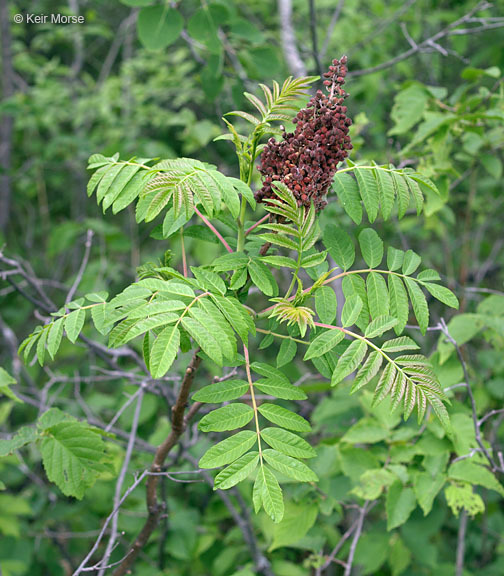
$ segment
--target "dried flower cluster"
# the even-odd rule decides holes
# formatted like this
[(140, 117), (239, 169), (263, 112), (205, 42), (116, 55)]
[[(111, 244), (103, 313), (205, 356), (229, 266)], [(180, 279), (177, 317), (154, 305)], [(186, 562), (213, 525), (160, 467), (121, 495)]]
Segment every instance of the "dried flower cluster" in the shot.
[(335, 59), (329, 69), (324, 75), (324, 81), (328, 94), (324, 94), (320, 89), (310, 100), (306, 108), (300, 110), (293, 122), (297, 125), (294, 133), (284, 132), (282, 142), (271, 138), (262, 153), (259, 170), (263, 177), (263, 187), (255, 193), (257, 201), (276, 196), (271, 186), (276, 180), (286, 184), (294, 194), (299, 205), (309, 206), (312, 200), (318, 212), (327, 205), (325, 198), (338, 164), (346, 158), (352, 146), (348, 133), (351, 119), (346, 116), (347, 107), (343, 105), (347, 94), (342, 88), (347, 70), (346, 64), (347, 60), (345, 56), (339, 60)]

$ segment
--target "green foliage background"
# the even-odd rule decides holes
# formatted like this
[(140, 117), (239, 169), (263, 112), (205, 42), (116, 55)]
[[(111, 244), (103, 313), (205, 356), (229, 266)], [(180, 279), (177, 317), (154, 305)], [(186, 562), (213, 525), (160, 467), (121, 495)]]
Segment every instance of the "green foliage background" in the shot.
[[(8, 221), (0, 235), (3, 255), (30, 263), (51, 299), (62, 304), (81, 264), (87, 229), (94, 232), (93, 248), (77, 294), (105, 291), (115, 294), (134, 280), (140, 263), (163, 260), (166, 249), (174, 252), (170, 265), (180, 269), (178, 239), (162, 240), (162, 230), (154, 223), (136, 224), (132, 208), (114, 217), (86, 198), (86, 165), (89, 154), (174, 158), (187, 155), (213, 164), (229, 176), (239, 176), (232, 146), (213, 139), (226, 130), (220, 117), (230, 109), (253, 111), (241, 93), (289, 76), (275, 4), (264, 0), (166, 3), (132, 0), (108, 2), (76, 2), (86, 22), (80, 25), (10, 23), (14, 94), (1, 102), (2, 119), (12, 117), (11, 204)], [(299, 51), (308, 73), (316, 75), (341, 54), (349, 55), (348, 112), (354, 120), (352, 161), (379, 161), (415, 169), (434, 181), (442, 194), (427, 194), (424, 214), (372, 223), (387, 244), (422, 254), (424, 266), (436, 269), (462, 303), (457, 313), (433, 300), (429, 325), (434, 328), (442, 319), (461, 348), (479, 419), (504, 406), (504, 286), (502, 166), (504, 37), (501, 27), (489, 28), (477, 34), (453, 35), (380, 71), (359, 74), (406, 51), (468, 13), (475, 5), (468, 1), (341, 1), (341, 11), (329, 39), (325, 34), (338, 3), (326, 0), (314, 2), (319, 58), (313, 58), (309, 2), (294, 1), (293, 21)], [(311, 445), (317, 450), (312, 466), (320, 480), (317, 487), (285, 483), (287, 498), (284, 520), (276, 525), (263, 513), (253, 517), (250, 486), (230, 497), (251, 526), (275, 576), (313, 575), (356, 520), (355, 507), (371, 502), (356, 551), (352, 574), (454, 576), (461, 524), (465, 526), (465, 575), (497, 576), (504, 573), (503, 550), (504, 519), (502, 475), (482, 472), (469, 395), (458, 385), (466, 379), (456, 349), (439, 331), (411, 332), (431, 359), (450, 401), (453, 435), (448, 437), (432, 415), (423, 426), (401, 421), (387, 403), (371, 408), (372, 393), (349, 395), (350, 386), (334, 388), (292, 347), (279, 341), (254, 342), (253, 360), (275, 364), (309, 396), (295, 408), (312, 422)], [(62, 410), (74, 418), (75, 435), (92, 443), (111, 420), (116, 436), (103, 443), (114, 464), (97, 463), (87, 479), (82, 501), (65, 497), (53, 483), (59, 470), (42, 469), (41, 452), (28, 445), (33, 428), (25, 428), (26, 438), (0, 464), (0, 566), (4, 576), (72, 574), (89, 551), (109, 513), (134, 414), (136, 385), (110, 373), (97, 351), (63, 342), (58, 359), (48, 368), (18, 363), (16, 348), (38, 323), (33, 306), (1, 274), (5, 262), (0, 262), (0, 428), (4, 440), (45, 413), (35, 433), (58, 435)], [(207, 436), (189, 429), (184, 447), (190, 459), (172, 462), (173, 477), (161, 480), (167, 515), (133, 570), (140, 576), (164, 574), (228, 576), (260, 573), (242, 534), (226, 505), (202, 478), (187, 473), (211, 444)], [(189, 360), (184, 356), (171, 368), (172, 387), (143, 397), (134, 455), (126, 481), (150, 465), (153, 450), (166, 436), (177, 383)], [(145, 497), (141, 486), (129, 497), (119, 517), (120, 543), (111, 560), (119, 560), (145, 519)], [(189, 259), (210, 265), (222, 249), (205, 227), (196, 225), (184, 240)], [(321, 216), (321, 230), (343, 227), (354, 238), (370, 224), (346, 213), (335, 193)], [(504, 438), (502, 412), (481, 424), (486, 444), (498, 460)], [(66, 2), (9, 2), (9, 13), (71, 13)], [(196, 380), (198, 389), (223, 375), (222, 370), (206, 366)], [(476, 15), (502, 19), (502, 0)], [(129, 358), (118, 359), (122, 370), (135, 369)], [(349, 538), (337, 556), (344, 560), (349, 555)], [(324, 573), (344, 573), (335, 562)], [(100, 338), (91, 328), (84, 329), (87, 337)], [(23, 278), (14, 278), (25, 289)]]

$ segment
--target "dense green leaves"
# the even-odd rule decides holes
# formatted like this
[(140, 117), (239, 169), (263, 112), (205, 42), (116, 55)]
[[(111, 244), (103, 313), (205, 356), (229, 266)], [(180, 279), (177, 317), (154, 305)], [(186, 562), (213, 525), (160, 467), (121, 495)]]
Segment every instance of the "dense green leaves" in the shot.
[(104, 462), (105, 456), (105, 446), (100, 434), (86, 425), (75, 421), (62, 421), (44, 428), (40, 449), (43, 463), (48, 479), (56, 484), (65, 495), (82, 499), (87, 488), (93, 485), (100, 474), (106, 472), (108, 468)]

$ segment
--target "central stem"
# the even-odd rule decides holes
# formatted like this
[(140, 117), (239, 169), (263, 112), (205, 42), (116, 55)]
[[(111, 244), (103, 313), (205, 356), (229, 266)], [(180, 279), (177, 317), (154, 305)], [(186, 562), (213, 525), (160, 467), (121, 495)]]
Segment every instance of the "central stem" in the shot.
[(253, 384), (251, 376), (250, 367), (250, 361), (248, 349), (244, 344), (244, 353), (246, 368), (247, 377), (249, 385), (251, 399), (252, 405), (254, 412), (254, 416), (257, 436), (258, 448), (261, 464), (262, 466), (262, 452), (260, 430), (259, 422), (258, 417), (258, 413)]

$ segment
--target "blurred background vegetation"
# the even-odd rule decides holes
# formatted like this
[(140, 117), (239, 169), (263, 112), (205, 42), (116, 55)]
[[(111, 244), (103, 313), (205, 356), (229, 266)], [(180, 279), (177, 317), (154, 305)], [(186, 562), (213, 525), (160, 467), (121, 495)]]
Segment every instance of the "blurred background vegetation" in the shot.
[[(189, 156), (215, 164), (226, 174), (238, 175), (233, 149), (227, 141), (213, 141), (223, 130), (222, 114), (233, 109), (248, 109), (242, 91), (256, 92), (258, 83), (303, 74), (320, 74), (336, 56), (348, 55), (350, 71), (346, 85), (354, 146), (353, 158), (413, 167), (436, 181), (442, 195), (427, 197), (425, 214), (373, 225), (392, 245), (416, 250), (459, 296), (462, 314), (455, 321), (445, 318), (468, 363), (479, 414), (501, 408), (504, 397), (504, 286), (502, 165), (504, 138), (503, 71), (504, 67), (503, 0), (479, 7), (470, 0), (279, 0), (157, 2), (153, 0), (0, 1), (3, 97), (0, 107), (0, 252), (30, 265), (52, 299), (61, 304), (81, 264), (87, 229), (94, 232), (94, 244), (80, 291), (119, 290), (134, 279), (140, 263), (160, 259), (168, 248), (177, 253), (176, 241), (168, 244), (154, 225), (136, 225), (133, 210), (105, 215), (86, 195), (86, 160), (92, 153), (164, 157)], [(295, 488), (283, 528), (276, 528), (262, 515), (253, 521), (262, 546), (268, 549), (276, 576), (312, 575), (319, 553), (332, 549), (345, 530), (344, 514), (352, 499), (345, 495), (362, 472), (373, 467), (368, 460), (381, 457), (379, 440), (349, 439), (338, 447), (345, 430), (360, 418), (373, 415), (367, 403), (340, 391), (329, 393), (314, 380), (310, 402), (321, 455), (316, 464), (322, 490), (331, 496), (321, 504)], [(109, 513), (116, 473), (100, 480), (83, 502), (66, 500), (42, 479), (40, 461), (30, 451), (1, 461), (0, 477), (13, 493), (0, 493), (0, 564), (3, 576), (71, 574), (91, 546), (101, 522)], [(108, 422), (135, 387), (119, 380), (92, 381), (94, 358), (83, 348), (68, 347), (54, 369), (22, 368), (15, 357), (16, 346), (37, 322), (31, 303), (0, 275), (0, 362), (20, 383), (19, 389), (29, 398), (44, 396), (43, 404), (16, 406), (11, 400), (0, 400), (0, 424), (3, 436), (32, 419), (41, 406), (59, 406), (80, 416)], [(225, 576), (255, 574), (246, 543), (220, 500), (203, 483), (185, 485), (167, 481), (163, 483), (170, 513), (158, 537), (145, 552), (134, 573), (143, 576), (161, 574)], [(418, 507), (399, 531), (387, 532), (378, 506), (371, 515), (357, 551), (355, 574), (455, 574), (460, 521), (450, 510), (441, 492), (429, 516)], [(465, 574), (503, 575), (504, 508), (495, 491), (482, 488), (487, 510), (465, 524)], [(144, 468), (152, 458), (148, 448), (161, 442), (167, 427), (165, 399), (151, 394), (144, 399), (139, 432), (147, 448), (136, 455), (135, 467)], [(431, 333), (423, 340), (447, 388), (464, 378), (454, 350)], [(463, 393), (452, 400), (461, 437), (452, 452), (463, 456), (474, 444), (469, 403)], [(194, 226), (185, 248), (203, 264), (211, 262), (220, 249), (201, 227)], [(120, 520), (124, 546), (142, 523), (143, 496), (135, 493)], [(434, 424), (427, 444), (395, 455), (397, 465), (410, 466), (441, 449)], [(82, 14), (84, 24), (27, 24), (27, 14)], [(333, 195), (321, 222), (354, 227)], [(504, 439), (499, 415), (487, 430), (497, 452)], [(311, 384), (300, 358), (287, 368)], [(127, 430), (133, 416), (131, 407), (123, 412), (117, 426)], [(278, 350), (273, 345), (261, 353), (275, 358)], [(446, 310), (438, 308), (430, 324), (435, 324)], [(124, 447), (116, 444), (118, 468)], [(336, 563), (326, 573), (343, 573)], [(14, 14), (23, 14), (24, 22), (14, 23)], [(360, 448), (369, 442), (377, 452)]]

